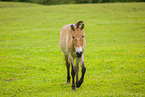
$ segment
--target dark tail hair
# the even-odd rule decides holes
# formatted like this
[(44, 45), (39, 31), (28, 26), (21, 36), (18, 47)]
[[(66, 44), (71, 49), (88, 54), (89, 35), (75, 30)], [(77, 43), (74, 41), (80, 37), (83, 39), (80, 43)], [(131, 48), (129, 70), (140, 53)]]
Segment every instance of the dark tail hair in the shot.
[(83, 24), (83, 21), (79, 21), (76, 23), (77, 27), (78, 29), (80, 25)]

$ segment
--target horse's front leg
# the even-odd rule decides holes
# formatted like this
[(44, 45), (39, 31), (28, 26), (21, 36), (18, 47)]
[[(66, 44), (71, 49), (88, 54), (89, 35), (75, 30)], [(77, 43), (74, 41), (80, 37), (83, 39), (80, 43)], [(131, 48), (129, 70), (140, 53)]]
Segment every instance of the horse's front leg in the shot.
[(76, 85), (77, 87), (78, 78), (79, 66), (79, 60), (80, 59), (76, 58), (76, 63), (75, 67), (76, 75)]
[(82, 57), (80, 59), (81, 67), (82, 71), (82, 75), (79, 81), (77, 81), (77, 87), (80, 87), (83, 82), (85, 73), (86, 72), (86, 68), (84, 64), (84, 55), (82, 55)]
[(72, 91), (75, 91), (75, 83), (74, 78), (75, 80), (75, 74), (74, 61), (73, 57), (69, 54), (69, 60), (71, 64), (72, 69), (71, 73), (72, 77)]

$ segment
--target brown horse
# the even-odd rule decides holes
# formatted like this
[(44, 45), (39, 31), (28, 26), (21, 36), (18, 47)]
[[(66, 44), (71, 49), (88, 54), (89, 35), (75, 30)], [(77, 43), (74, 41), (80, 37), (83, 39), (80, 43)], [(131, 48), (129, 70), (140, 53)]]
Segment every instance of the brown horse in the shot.
[[(74, 78), (76, 74), (76, 87), (80, 87), (83, 82), (84, 77), (86, 70), (86, 68), (84, 64), (84, 56), (85, 40), (85, 34), (83, 28), (84, 30), (84, 26), (83, 21), (80, 21), (75, 24), (69, 24), (64, 26), (61, 30), (60, 35), (60, 39), (59, 44), (60, 48), (64, 54), (65, 59), (66, 63), (67, 71), (67, 84), (70, 84), (70, 63), (72, 68), (71, 74), (72, 76), (72, 91), (76, 90), (75, 89), (75, 83)], [(79, 81), (78, 79), (79, 63), (81, 64), (82, 71), (82, 75)], [(76, 65), (74, 65), (74, 59), (76, 59)]]

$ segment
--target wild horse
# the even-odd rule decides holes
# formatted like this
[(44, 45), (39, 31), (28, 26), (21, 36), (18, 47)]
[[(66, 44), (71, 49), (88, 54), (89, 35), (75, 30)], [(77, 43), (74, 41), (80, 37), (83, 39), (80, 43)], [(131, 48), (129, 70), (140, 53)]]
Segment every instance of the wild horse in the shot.
[[(84, 77), (86, 70), (86, 68), (84, 64), (84, 56), (85, 40), (86, 42), (85, 38), (84, 27), (83, 21), (80, 21), (75, 24), (69, 24), (64, 26), (61, 30), (60, 34), (60, 38), (59, 45), (61, 50), (64, 54), (65, 59), (66, 63), (67, 71), (67, 84), (70, 84), (70, 66), (71, 64), (71, 69), (72, 69), (71, 73), (72, 77), (72, 91), (76, 90), (75, 89), (75, 83), (74, 79), (76, 74), (76, 87), (80, 87), (83, 82)], [(78, 80), (79, 63), (81, 64), (82, 74), (80, 80)], [(76, 65), (74, 65), (74, 59), (76, 59)]]

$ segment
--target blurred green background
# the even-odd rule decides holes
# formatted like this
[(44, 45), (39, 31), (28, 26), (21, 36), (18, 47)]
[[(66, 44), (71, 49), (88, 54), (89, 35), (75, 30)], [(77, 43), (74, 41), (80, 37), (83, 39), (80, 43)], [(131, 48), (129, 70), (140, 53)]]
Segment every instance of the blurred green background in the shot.
[[(21, 2), (4, 2), (0, 1), (0, 97), (33, 97), (37, 96), (44, 97), (94, 97), (101, 96), (109, 97), (107, 96), (123, 97), (121, 96), (130, 97), (144, 97), (145, 95), (145, 25), (145, 2), (135, 3), (137, 2), (129, 3), (104, 3), (98, 4), (94, 3), (84, 4), (55, 5), (48, 6), (37, 4)], [(71, 24), (75, 23), (80, 20), (83, 20), (85, 25), (86, 48), (84, 53), (85, 57), (85, 65), (87, 69), (84, 80), (84, 82), (80, 88), (73, 92), (71, 90), (71, 85), (66, 84), (66, 68), (64, 60), (64, 56), (59, 47), (59, 37), (60, 31), (63, 26), (67, 24)], [(81, 73), (81, 69), (79, 72), (79, 78)]]

